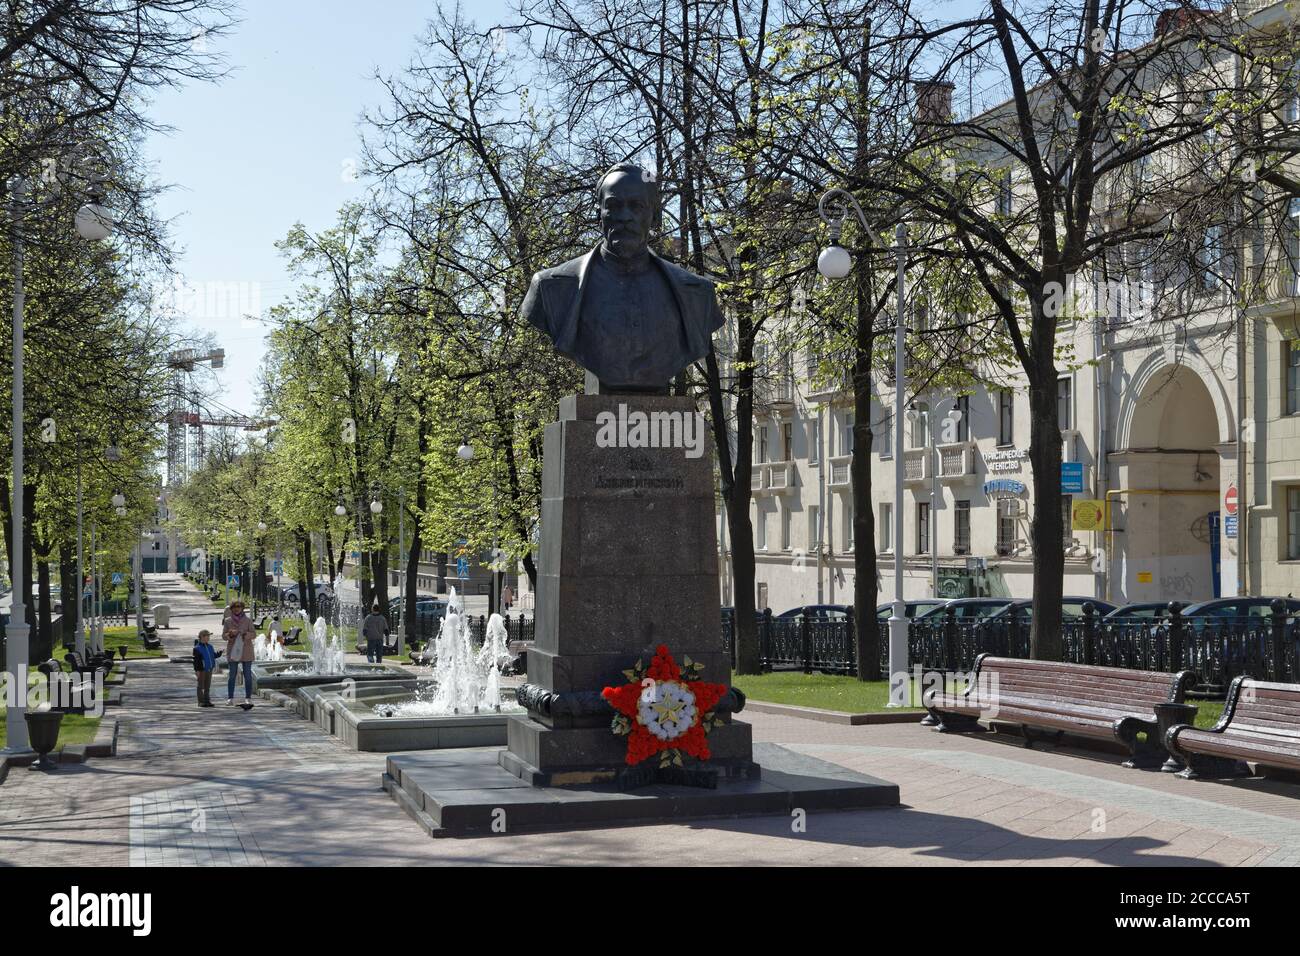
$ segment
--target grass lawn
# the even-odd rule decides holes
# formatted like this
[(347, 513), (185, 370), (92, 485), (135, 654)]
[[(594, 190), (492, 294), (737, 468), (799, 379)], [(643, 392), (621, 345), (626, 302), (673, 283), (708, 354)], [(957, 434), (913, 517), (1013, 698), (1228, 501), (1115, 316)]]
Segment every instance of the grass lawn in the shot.
[(853, 677), (795, 672), (772, 672), (760, 675), (733, 675), (732, 684), (740, 688), (746, 696), (755, 700), (855, 713), (885, 711), (888, 700), (888, 681), (862, 682)]
[(104, 633), (104, 647), (106, 652), (111, 652), (120, 658), (118, 648), (121, 644), (127, 646), (127, 659), (156, 658), (167, 656), (163, 649), (153, 650), (146, 650), (136, 631), (134, 624), (126, 627), (106, 627)]
[[(773, 672), (756, 676), (733, 675), (732, 683), (754, 700), (853, 713), (884, 712), (888, 699), (888, 685), (886, 681), (862, 682), (853, 677), (795, 672)], [(1222, 713), (1223, 701), (1189, 701), (1197, 706), (1196, 727), (1208, 729), (1214, 725)], [(922, 708), (906, 708), (918, 711)]]
[[(82, 715), (65, 714), (60, 724), (58, 745), (88, 743), (94, 740), (101, 718)], [(7, 744), (7, 731), (6, 722), (0, 713), (0, 749)], [(29, 673), (39, 676), (43, 682), (45, 678), (33, 666), (29, 668)]]

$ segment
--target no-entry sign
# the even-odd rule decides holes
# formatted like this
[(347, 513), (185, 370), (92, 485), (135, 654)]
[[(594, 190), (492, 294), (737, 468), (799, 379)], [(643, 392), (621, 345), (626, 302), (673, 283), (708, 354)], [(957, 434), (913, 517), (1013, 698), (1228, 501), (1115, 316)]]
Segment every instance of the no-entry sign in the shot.
[(1236, 515), (1238, 511), (1238, 493), (1235, 484), (1231, 484), (1226, 491), (1224, 497), (1224, 510), (1229, 515)]

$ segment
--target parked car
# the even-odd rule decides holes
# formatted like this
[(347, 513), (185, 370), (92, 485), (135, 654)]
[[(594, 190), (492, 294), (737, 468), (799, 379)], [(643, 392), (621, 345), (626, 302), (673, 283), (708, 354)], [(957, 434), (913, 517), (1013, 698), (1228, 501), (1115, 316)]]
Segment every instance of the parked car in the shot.
[[(1065, 596), (1062, 600), (1062, 615), (1065, 620), (1083, 618), (1083, 606), (1088, 603), (1093, 604), (1099, 617), (1103, 617), (1115, 609), (1115, 605), (1103, 600), (1085, 597)], [(1008, 619), (1012, 614), (1016, 614), (1026, 621), (1032, 620), (1033, 612), (1033, 602), (1029, 599), (1019, 599), (988, 617), (990, 621)]]
[[(298, 583), (294, 582), (281, 588), (280, 593), (285, 603), (297, 607), (301, 601)], [(315, 583), (316, 598), (326, 598), (332, 600), (335, 596), (335, 591), (328, 581), (321, 581)]]
[(917, 619), (932, 619), (945, 614), (950, 607), (958, 620), (978, 620), (985, 619), (1013, 603), (1012, 598), (961, 598), (952, 600), (919, 614)]
[[(442, 599), (426, 596), (416, 595), (415, 619), (418, 631), (435, 630), (434, 622), (440, 621), (446, 614), (448, 607), (448, 602)], [(404, 601), (399, 597), (394, 597), (389, 602), (389, 620), (392, 626), (397, 626), (400, 622), (402, 613), (404, 609)]]
[(806, 617), (814, 621), (826, 621), (843, 620), (847, 618), (849, 610), (849, 605), (817, 604), (819, 605), (807, 605), (790, 609), (774, 616), (778, 620), (800, 619)]
[[(1234, 621), (1250, 618), (1269, 618), (1272, 613), (1271, 603), (1278, 598), (1271, 597), (1234, 597), (1216, 599), (1192, 604), (1183, 610), (1182, 617), (1194, 627), (1200, 628), (1215, 620), (1230, 620)], [(1280, 599), (1285, 602), (1288, 613), (1294, 614), (1300, 611), (1300, 599), (1287, 597)]]
[[(910, 619), (921, 616), (928, 611), (944, 606), (948, 601), (941, 599), (921, 599), (917, 600), (905, 601), (905, 618)], [(887, 623), (893, 612), (893, 603), (879, 604), (876, 611), (877, 620)]]
[(1113, 623), (1127, 619), (1160, 620), (1168, 616), (1168, 602), (1139, 602), (1118, 607), (1106, 614), (1104, 620)]

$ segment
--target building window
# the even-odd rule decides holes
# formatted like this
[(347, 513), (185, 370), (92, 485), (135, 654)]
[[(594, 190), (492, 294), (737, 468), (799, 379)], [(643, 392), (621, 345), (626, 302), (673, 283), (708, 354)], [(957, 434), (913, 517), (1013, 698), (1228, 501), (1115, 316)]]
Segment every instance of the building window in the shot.
[(1011, 216), (1013, 205), (1013, 198), (1011, 169), (1000, 170), (998, 178), (996, 208), (997, 215), (1007, 217)]
[(893, 429), (892, 414), (886, 416), (879, 430), (879, 442), (880, 454), (882, 458), (890, 458), (893, 454)]
[(854, 535), (854, 507), (851, 500), (846, 500), (842, 509), (844, 525), (843, 532), (843, 539), (846, 543), (845, 550), (849, 552), (853, 551), (855, 542)]
[(998, 445), (1010, 445), (1014, 443), (1014, 393), (1008, 390), (998, 392), (998, 410), (999, 414)]
[(769, 462), (768, 429), (766, 425), (759, 427), (758, 434), (757, 453), (758, 451), (757, 463), (764, 463)]
[(844, 412), (844, 423), (840, 438), (840, 455), (845, 456), (853, 454), (854, 446), (855, 445), (853, 432), (854, 426), (854, 412)]
[(809, 543), (808, 551), (820, 551), (821, 545), (820, 509), (818, 505), (810, 505), (808, 511), (808, 534), (807, 539)]
[(1016, 536), (1016, 512), (1019, 502), (1015, 499), (1003, 498), (997, 500), (997, 538), (996, 549), (998, 554), (1003, 556), (1010, 555), (1015, 548)]
[(1300, 284), (1297, 280), (1300, 276), (1300, 198), (1292, 198), (1289, 203), (1285, 243), (1289, 269), (1287, 294), (1294, 295), (1300, 290)]
[(1288, 486), (1286, 490), (1287, 512), (1287, 560), (1300, 560), (1300, 486)]
[(756, 586), (757, 588), (756, 609), (760, 611), (766, 610), (769, 606), (768, 601), (768, 585), (764, 582), (758, 582)]
[(793, 422), (786, 422), (781, 425), (782, 457), (781, 461), (792, 461), (794, 456), (793, 451)]
[(1284, 358), (1286, 399), (1285, 413), (1289, 415), (1300, 413), (1300, 340), (1290, 340), (1285, 343), (1285, 354)]
[(893, 518), (892, 513), (892, 503), (880, 503), (879, 508), (878, 538), (881, 552), (888, 552), (892, 551)]
[(781, 550), (786, 551), (791, 551), (791, 527), (792, 513), (788, 507), (781, 507)]
[(1225, 236), (1226, 230), (1223, 224), (1213, 224), (1206, 227), (1202, 239), (1201, 245), (1197, 253), (1197, 265), (1202, 288), (1207, 292), (1213, 292), (1224, 286), (1224, 278), (1227, 271), (1227, 261)]
[(911, 424), (911, 430), (910, 443), (912, 448), (925, 448), (928, 443), (928, 404), (923, 402), (913, 403), (910, 410)]
[(930, 507), (928, 502), (917, 502), (916, 549), (916, 554), (929, 554), (930, 529)]
[(767, 517), (765, 511), (760, 507), (757, 510), (755, 523), (756, 545), (757, 550), (767, 550), (767, 545), (766, 523)]
[(1073, 428), (1072, 402), (1072, 379), (1068, 377), (1058, 378), (1057, 395), (1058, 427), (1062, 430), (1067, 430)]
[(954, 411), (958, 413), (958, 418), (956, 432), (956, 442), (966, 442), (970, 440), (970, 396), (964, 395), (956, 398)]
[(809, 425), (806, 431), (809, 442), (808, 458), (810, 464), (817, 464), (819, 461), (820, 449), (820, 418), (809, 419)]
[(1063, 547), (1067, 549), (1071, 548), (1075, 542), (1072, 532), (1072, 495), (1062, 495), (1061, 502), (1061, 509), (1063, 525)]
[(970, 553), (970, 500), (956, 500), (954, 510), (954, 554), (961, 555), (966, 555)]

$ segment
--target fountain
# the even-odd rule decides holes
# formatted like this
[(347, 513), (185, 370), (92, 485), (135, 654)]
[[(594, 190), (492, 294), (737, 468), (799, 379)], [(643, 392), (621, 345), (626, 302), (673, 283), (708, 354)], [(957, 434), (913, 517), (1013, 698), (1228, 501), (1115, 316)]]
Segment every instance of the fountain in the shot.
[(317, 723), (360, 751), (424, 750), (456, 747), (499, 746), (505, 743), (508, 721), (525, 710), (504, 696), (513, 696), (513, 688), (501, 688), (501, 669), (512, 661), (504, 618), (495, 614), (490, 617), (482, 646), (475, 646), (461, 597), (452, 589), (449, 596), (448, 610), (430, 650), (435, 660), (431, 679), (406, 689), (385, 683), (359, 687), (338, 684), (302, 689), (297, 696)]
[(291, 690), (305, 686), (337, 682), (340, 677), (349, 681), (384, 681), (399, 680), (411, 683), (407, 671), (397, 665), (361, 663), (350, 664), (345, 662), (345, 652), (338, 635), (330, 639), (328, 625), (323, 617), (318, 617), (308, 634), (310, 649), (304, 660), (284, 660), (282, 647), (280, 659), (258, 659), (253, 666), (255, 685), (258, 689)]

